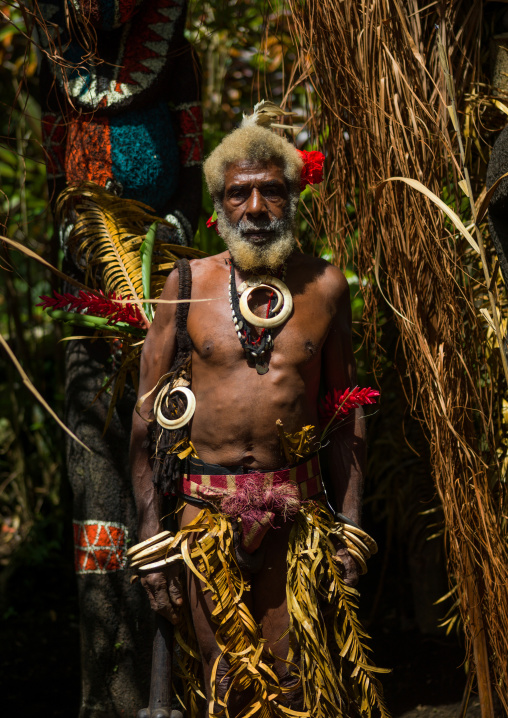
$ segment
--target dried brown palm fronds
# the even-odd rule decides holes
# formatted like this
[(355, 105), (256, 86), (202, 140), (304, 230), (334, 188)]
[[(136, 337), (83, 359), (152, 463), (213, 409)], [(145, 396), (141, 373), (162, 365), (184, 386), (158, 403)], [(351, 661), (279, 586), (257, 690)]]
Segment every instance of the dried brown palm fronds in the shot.
[[(372, 192), (379, 183), (397, 175), (419, 181), (468, 220), (472, 215), (460, 183), (464, 179), (454, 132), (446, 106), (450, 103), (438, 49), (438, 34), (446, 47), (456, 89), (459, 118), (465, 107), (465, 95), (477, 94), (482, 4), (471, 0), (431, 4), (418, 0), (361, 0), (309, 0), (305, 3), (287, 0), (294, 17), (294, 37), (299, 49), (300, 76), (309, 84), (310, 101), (319, 104), (311, 119), (311, 134), (326, 151), (328, 168), (325, 188), (313, 194), (316, 233), (327, 238), (336, 261), (342, 265), (348, 250), (347, 238), (358, 228), (357, 261), (359, 275), (368, 279), (363, 289), (371, 337), (375, 337), (379, 290), (388, 299), (401, 339), (399, 345), (406, 361), (397, 363), (408, 376), (412, 409), (426, 431), (436, 489), (443, 506), (450, 579), (458, 585), (462, 619), (474, 656), (484, 716), (493, 715), (490, 685), (494, 685), (508, 711), (508, 555), (505, 511), (506, 489), (499, 460), (506, 454), (504, 423), (499, 398), (507, 395), (498, 346), (492, 345), (492, 333), (482, 309), (489, 289), (505, 293), (499, 279), (488, 288), (478, 255), (472, 254), (466, 241), (428, 199), (400, 183), (390, 183), (374, 215)], [(481, 167), (474, 141), (467, 149), (475, 167)], [(475, 195), (480, 196), (483, 178), (473, 176)]]

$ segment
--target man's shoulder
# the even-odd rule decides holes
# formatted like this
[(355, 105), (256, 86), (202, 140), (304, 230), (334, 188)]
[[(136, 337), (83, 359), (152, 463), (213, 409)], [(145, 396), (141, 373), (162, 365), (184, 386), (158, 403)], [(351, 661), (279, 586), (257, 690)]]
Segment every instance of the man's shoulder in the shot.
[(348, 289), (348, 284), (345, 275), (339, 268), (322, 258), (301, 253), (295, 254), (292, 262), (295, 273), (304, 281), (315, 283), (321, 291), (331, 294), (339, 295)]
[(206, 274), (229, 265), (228, 263), (229, 253), (225, 250), (224, 252), (214, 255), (192, 260), (190, 262), (193, 275)]
[[(227, 251), (217, 255), (190, 260), (192, 283), (197, 282), (201, 284), (206, 280), (210, 280), (217, 271), (223, 268), (226, 265)], [(169, 274), (166, 280), (164, 290), (164, 295), (176, 295), (178, 292), (178, 269), (174, 268)]]
[(224, 252), (219, 254), (194, 260), (191, 261), (192, 286), (199, 291), (209, 292), (213, 288), (221, 286), (228, 281), (229, 271), (229, 252)]

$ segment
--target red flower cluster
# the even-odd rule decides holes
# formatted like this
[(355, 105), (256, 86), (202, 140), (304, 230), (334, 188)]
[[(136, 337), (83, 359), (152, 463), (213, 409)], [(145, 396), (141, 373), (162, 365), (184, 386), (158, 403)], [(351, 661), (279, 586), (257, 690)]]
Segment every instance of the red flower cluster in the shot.
[(362, 405), (374, 404), (379, 396), (380, 392), (369, 387), (361, 389), (358, 386), (352, 389), (348, 388), (341, 394), (336, 388), (327, 393), (320, 407), (320, 417), (322, 426), (327, 426), (330, 421), (334, 418), (338, 421), (348, 415), (352, 409)]
[(122, 297), (114, 293), (108, 296), (101, 291), (97, 294), (81, 290), (77, 296), (70, 293), (60, 294), (54, 290), (54, 297), (41, 296), (42, 303), (37, 304), (45, 309), (60, 310), (85, 314), (98, 317), (108, 317), (108, 324), (115, 324), (119, 322), (123, 322), (138, 328), (145, 328), (139, 308), (131, 303), (121, 304)]
[(300, 188), (302, 192), (309, 183), (310, 185), (320, 183), (323, 179), (323, 168), (325, 156), (321, 151), (307, 151), (297, 150), (304, 162), (301, 175)]
[(213, 215), (207, 220), (206, 225), (206, 227), (210, 229), (213, 228), (218, 234), (217, 223), (217, 219), (213, 220)]

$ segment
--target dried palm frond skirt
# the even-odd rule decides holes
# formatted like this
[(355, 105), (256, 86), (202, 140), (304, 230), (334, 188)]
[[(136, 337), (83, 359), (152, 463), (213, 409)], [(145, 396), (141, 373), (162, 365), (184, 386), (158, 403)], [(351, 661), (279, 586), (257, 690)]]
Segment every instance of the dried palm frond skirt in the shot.
[[(344, 585), (332, 538), (336, 525), (330, 512), (320, 502), (310, 501), (303, 504), (295, 518), (289, 539), (287, 559), (287, 603), (290, 620), (290, 650), (287, 661), (304, 697), (304, 711), (296, 711), (284, 706), (284, 695), (289, 689), (282, 687), (273, 668), (274, 657), (264, 650), (260, 627), (253, 618), (244, 601), (244, 595), (249, 587), (236, 563), (233, 525), (229, 517), (205, 507), (191, 523), (181, 529), (172, 543), (175, 559), (181, 557), (186, 565), (202, 582), (204, 591), (210, 591), (215, 607), (211, 618), (217, 625), (215, 637), (221, 652), (213, 667), (209, 718), (229, 718), (227, 705), (230, 692), (248, 690), (252, 699), (241, 714), (242, 718), (351, 718), (389, 715), (384, 704), (380, 685), (374, 674), (381, 670), (374, 667), (367, 656), (366, 636), (357, 619), (357, 591)], [(178, 664), (175, 668), (183, 682), (182, 702), (188, 718), (202, 718), (205, 713), (205, 691), (201, 679), (201, 660), (188, 605), (182, 623), (176, 629)], [(229, 664), (228, 687), (225, 697), (218, 689), (217, 667), (224, 656)]]

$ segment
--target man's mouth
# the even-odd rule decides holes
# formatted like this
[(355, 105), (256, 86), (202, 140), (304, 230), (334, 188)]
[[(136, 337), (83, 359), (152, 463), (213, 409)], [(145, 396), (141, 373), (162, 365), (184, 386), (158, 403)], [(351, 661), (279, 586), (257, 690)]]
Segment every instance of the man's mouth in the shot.
[(251, 229), (242, 232), (242, 236), (248, 241), (258, 243), (262, 243), (271, 240), (275, 235), (274, 230), (262, 229)]

